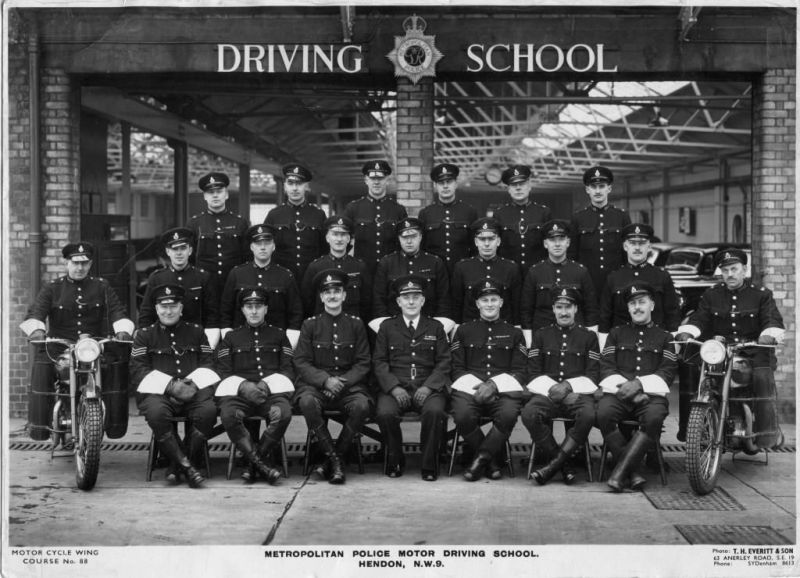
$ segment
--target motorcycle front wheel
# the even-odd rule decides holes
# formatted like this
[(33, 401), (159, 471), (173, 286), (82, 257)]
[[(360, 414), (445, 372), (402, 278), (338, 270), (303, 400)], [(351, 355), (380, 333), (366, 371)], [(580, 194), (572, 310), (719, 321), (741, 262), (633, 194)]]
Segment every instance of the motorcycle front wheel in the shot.
[(78, 437), (75, 454), (76, 466), (76, 479), (78, 488), (84, 490), (91, 490), (95, 485), (99, 470), (101, 445), (103, 436), (103, 418), (101, 404), (99, 399), (83, 399), (79, 406), (78, 423)]
[(702, 495), (708, 494), (715, 488), (720, 469), (722, 447), (717, 445), (714, 441), (721, 426), (718, 408), (715, 402), (710, 404), (695, 405), (691, 407), (687, 426), (685, 464), (690, 484), (695, 493)]

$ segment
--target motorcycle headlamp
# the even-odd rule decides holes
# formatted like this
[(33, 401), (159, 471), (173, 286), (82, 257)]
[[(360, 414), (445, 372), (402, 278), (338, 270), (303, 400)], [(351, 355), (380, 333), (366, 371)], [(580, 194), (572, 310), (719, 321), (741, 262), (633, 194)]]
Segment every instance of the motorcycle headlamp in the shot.
[(710, 365), (716, 365), (721, 363), (725, 360), (726, 354), (726, 349), (724, 344), (714, 339), (711, 339), (706, 341), (701, 345), (700, 354), (703, 361)]
[(94, 339), (86, 338), (78, 341), (74, 349), (75, 357), (79, 362), (90, 363), (96, 360), (101, 355), (101, 347)]

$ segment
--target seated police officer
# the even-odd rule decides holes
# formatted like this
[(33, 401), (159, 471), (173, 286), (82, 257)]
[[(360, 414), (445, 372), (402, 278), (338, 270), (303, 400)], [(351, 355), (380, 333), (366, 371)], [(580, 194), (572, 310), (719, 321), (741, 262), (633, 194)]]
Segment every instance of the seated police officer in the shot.
[[(489, 478), (498, 479), (502, 476), (497, 460), (517, 420), (526, 376), (527, 352), (521, 330), (500, 318), (503, 289), (500, 283), (490, 280), (475, 288), (474, 296), (481, 319), (462, 324), (456, 329), (451, 344), (452, 366), (452, 405), (454, 421), (463, 435), (466, 454), (475, 457), (464, 473), (464, 479), (475, 482), (488, 470)], [(493, 426), (485, 437), (480, 427), (480, 418), (485, 415), (492, 416)]]
[[(213, 368), (213, 355), (202, 326), (182, 320), (182, 300), (185, 292), (180, 285), (164, 285), (156, 288), (153, 293), (158, 321), (135, 332), (130, 367), (132, 381), (137, 387), (139, 408), (159, 444), (160, 449), (172, 462), (166, 479), (171, 483), (179, 483), (181, 473), (186, 477), (191, 488), (199, 487), (205, 480), (196, 468), (205, 458), (205, 443), (211, 435), (216, 419), (217, 410), (214, 400), (214, 385), (220, 380)], [(188, 459), (174, 433), (174, 425), (170, 420), (177, 416), (186, 416), (190, 422)]]
[(216, 347), (220, 337), (219, 312), (219, 298), (216, 285), (210, 273), (199, 267), (191, 265), (190, 258), (193, 252), (193, 234), (190, 228), (180, 227), (167, 230), (160, 237), (169, 261), (168, 265), (151, 273), (148, 280), (138, 319), (138, 327), (149, 326), (157, 320), (153, 298), (153, 289), (158, 286), (168, 284), (178, 284), (184, 288), (183, 308), (182, 317), (186, 321), (203, 326), (212, 348)]
[[(239, 300), (246, 323), (226, 334), (216, 352), (216, 369), (222, 380), (216, 391), (221, 421), (231, 440), (243, 454), (250, 464), (250, 480), (254, 481), (257, 474), (273, 485), (280, 476), (280, 471), (269, 465), (270, 455), (283, 436), (291, 419), (290, 399), (294, 391), (294, 370), (292, 365), (293, 351), (284, 330), (265, 323), (268, 295), (264, 288), (252, 287), (241, 290)], [(257, 450), (253, 446), (250, 434), (244, 423), (244, 419), (253, 416), (264, 418), (268, 425), (259, 442)]]
[[(600, 355), (597, 334), (576, 323), (576, 316), (580, 303), (580, 293), (572, 287), (554, 288), (553, 306), (555, 323), (537, 330), (533, 335), (528, 364), (529, 383), (527, 389), (534, 394), (521, 411), (521, 418), (537, 448), (542, 448), (550, 461), (547, 465), (534, 471), (532, 475), (536, 482), (543, 486), (560, 468), (565, 484), (571, 484), (575, 478), (575, 472), (567, 462), (573, 453), (585, 443), (595, 422), (595, 400), (593, 394), (598, 391)], [(552, 421), (553, 417), (566, 417), (574, 420), (574, 424), (566, 433), (565, 439), (559, 448), (552, 435)]]
[[(773, 346), (783, 342), (785, 332), (782, 317), (770, 290), (746, 278), (747, 253), (733, 248), (720, 253), (717, 258), (717, 265), (721, 270), (723, 281), (705, 291), (695, 311), (684, 326), (680, 327), (676, 340), (685, 341), (691, 337), (705, 340), (720, 336), (725, 338), (726, 342), (757, 342), (762, 345)], [(741, 350), (739, 354), (748, 359), (752, 367), (753, 396), (758, 399), (754, 406), (754, 420), (755, 444), (761, 448), (773, 448), (782, 446), (783, 436), (778, 421), (777, 394), (773, 371), (777, 361), (773, 350), (766, 348), (751, 347)]]
[[(327, 459), (323, 465), (317, 467), (315, 471), (328, 479), (331, 484), (345, 483), (345, 474), (341, 456), (345, 453), (370, 413), (372, 400), (368, 393), (367, 380), (370, 369), (370, 355), (365, 326), (359, 318), (343, 312), (347, 275), (339, 269), (321, 271), (313, 282), (325, 307), (325, 311), (304, 321), (295, 351), (294, 363), (297, 376), (295, 403), (304, 416), (308, 427), (314, 434)], [(347, 416), (335, 446), (322, 412), (328, 409), (340, 410)]]
[[(645, 453), (660, 437), (663, 423), (668, 413), (667, 394), (677, 372), (677, 358), (670, 333), (656, 326), (652, 321), (652, 314), (655, 304), (653, 287), (646, 283), (637, 283), (629, 286), (623, 291), (631, 318), (631, 323), (611, 328), (601, 356), (600, 384), (604, 393), (597, 403), (597, 424), (608, 447), (615, 459), (616, 465), (607, 483), (616, 492), (622, 491), (628, 481), (632, 490), (639, 490), (647, 481), (636, 470)], [(618, 428), (619, 422), (626, 419), (636, 419), (640, 424), (629, 443)]]
[(422, 456), (421, 471), (423, 481), (434, 481), (438, 478), (437, 457), (446, 418), (447, 387), (450, 382), (450, 352), (446, 334), (441, 323), (420, 313), (424, 303), (425, 278), (409, 275), (394, 279), (393, 290), (402, 313), (383, 322), (379, 329), (373, 354), (374, 372), (380, 390), (377, 396), (376, 420), (384, 437), (387, 454), (387, 475), (394, 478), (402, 475), (404, 467), (400, 418), (403, 412), (415, 410), (421, 413), (420, 443)]
[[(104, 337), (113, 334), (118, 340), (130, 341), (135, 325), (126, 315), (123, 307), (107, 280), (89, 275), (94, 255), (94, 247), (86, 242), (66, 244), (61, 251), (66, 263), (66, 274), (44, 285), (29, 308), (25, 319), (20, 327), (31, 341), (42, 341), (46, 336), (76, 341), (83, 333), (95, 337)], [(53, 392), (52, 385), (55, 378), (53, 361), (63, 349), (63, 345), (42, 345), (36, 350), (31, 377), (31, 391), (35, 396), (50, 400), (53, 396), (39, 396), (35, 394)], [(34, 440), (47, 439), (50, 433), (47, 427), (52, 417), (52, 408), (49, 403), (35, 403), (33, 399), (29, 406), (30, 435)]]

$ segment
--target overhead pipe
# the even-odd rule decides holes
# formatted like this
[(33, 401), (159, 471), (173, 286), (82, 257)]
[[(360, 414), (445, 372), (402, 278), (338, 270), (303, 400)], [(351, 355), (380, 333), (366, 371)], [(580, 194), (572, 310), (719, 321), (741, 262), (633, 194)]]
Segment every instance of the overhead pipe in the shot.
[(28, 43), (29, 83), (29, 131), (30, 149), (29, 153), (30, 167), (30, 231), (29, 235), (30, 253), (30, 285), (31, 295), (37, 295), (41, 285), (41, 259), (43, 242), (42, 225), (42, 181), (40, 157), (40, 102), (39, 79), (39, 41), (37, 32), (31, 32)]

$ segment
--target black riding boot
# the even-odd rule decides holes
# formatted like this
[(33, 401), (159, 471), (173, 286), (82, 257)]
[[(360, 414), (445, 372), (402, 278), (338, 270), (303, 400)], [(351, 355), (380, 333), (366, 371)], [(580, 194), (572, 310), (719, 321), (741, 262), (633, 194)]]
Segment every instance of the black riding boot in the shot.
[[(565, 463), (580, 445), (571, 437), (567, 436), (562, 444), (557, 451), (557, 455), (545, 466), (534, 471), (531, 475), (539, 485), (544, 485), (563, 467)], [(568, 484), (572, 483), (572, 478), (568, 481), (566, 475), (564, 481)]]
[(327, 464), (329, 468), (330, 474), (328, 478), (329, 483), (338, 485), (345, 483), (345, 474), (343, 465), (340, 456), (337, 452), (332, 438), (326, 426), (323, 425), (315, 429), (314, 432), (321, 450), (324, 452), (328, 459)]
[(281, 474), (279, 470), (271, 467), (263, 462), (254, 447), (248, 431), (244, 435), (235, 440), (235, 444), (242, 452), (254, 470), (272, 486), (279, 480)]
[(206, 465), (206, 460), (207, 438), (198, 430), (194, 428), (191, 428), (189, 436), (188, 458), (194, 467), (199, 468), (203, 465)]
[[(625, 481), (628, 477), (630, 472), (640, 463), (642, 458), (647, 450), (651, 445), (653, 441), (648, 435), (641, 431), (637, 431), (628, 445), (621, 459), (617, 463), (607, 483), (615, 492), (620, 492), (623, 490)], [(639, 483), (636, 490), (644, 484)]]
[(195, 469), (180, 447), (178, 440), (171, 431), (158, 439), (160, 449), (163, 454), (169, 458), (174, 467), (178, 469), (186, 476), (189, 486), (193, 488), (199, 487), (204, 483), (205, 479), (199, 471)]

